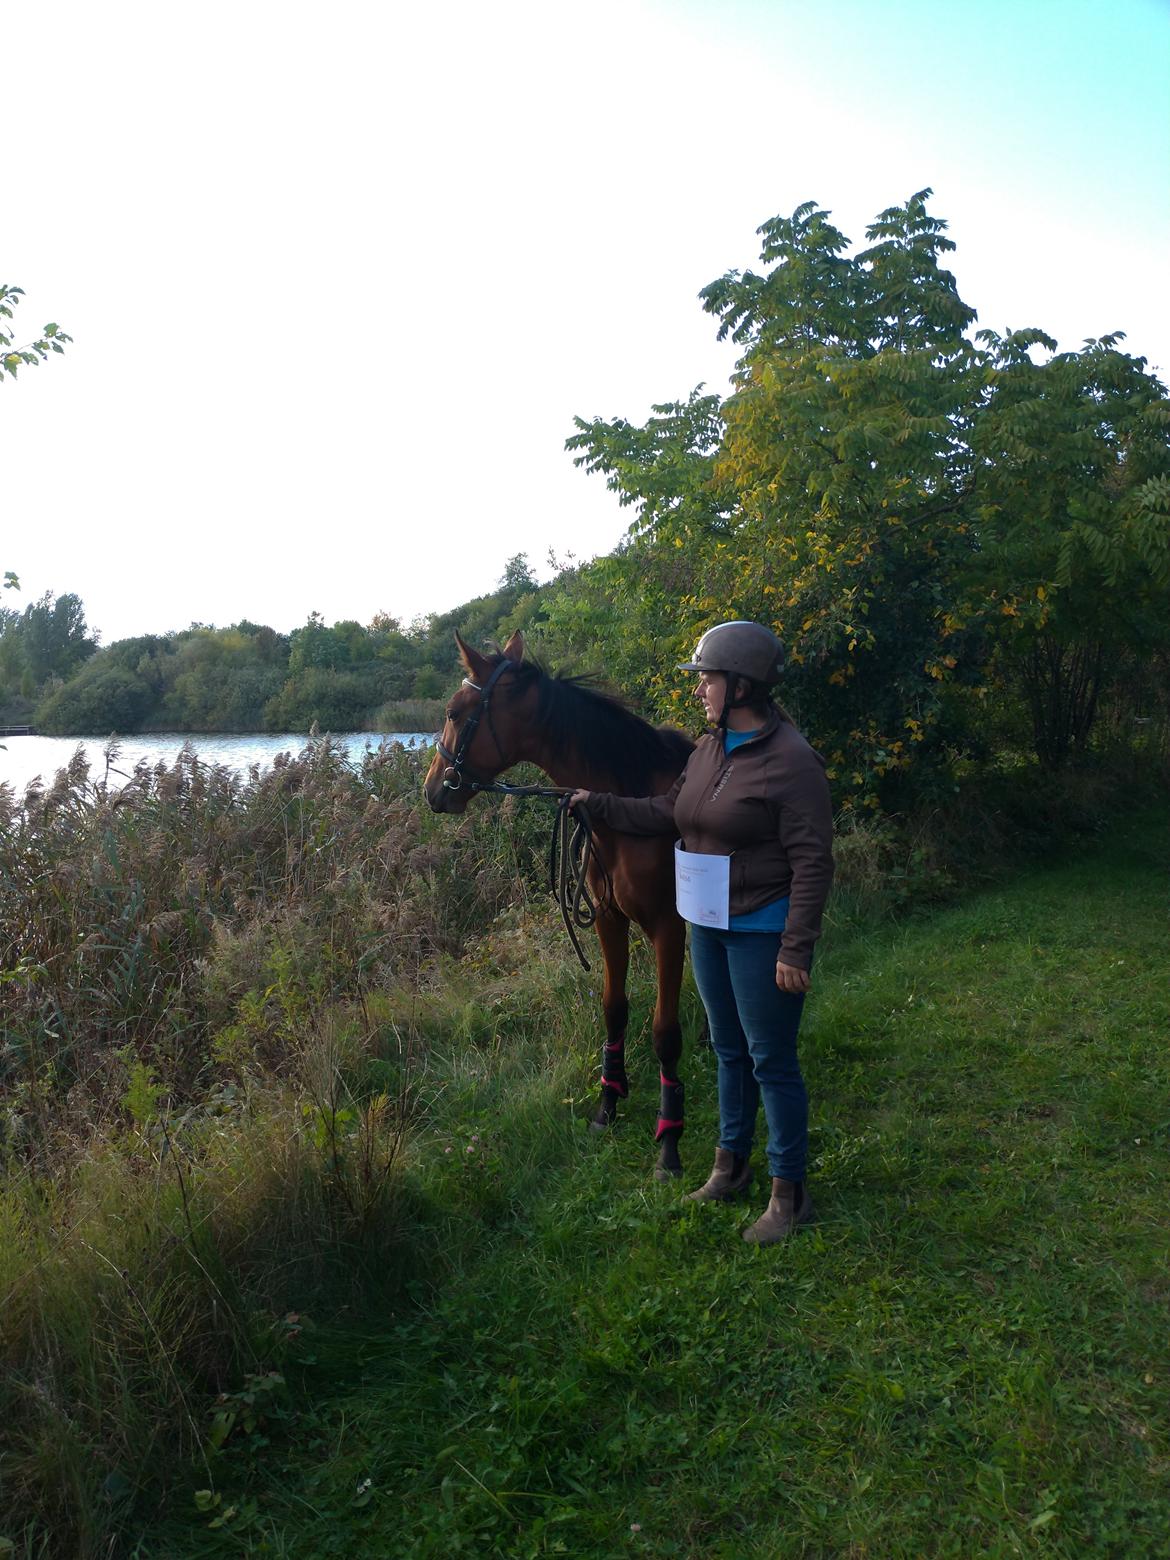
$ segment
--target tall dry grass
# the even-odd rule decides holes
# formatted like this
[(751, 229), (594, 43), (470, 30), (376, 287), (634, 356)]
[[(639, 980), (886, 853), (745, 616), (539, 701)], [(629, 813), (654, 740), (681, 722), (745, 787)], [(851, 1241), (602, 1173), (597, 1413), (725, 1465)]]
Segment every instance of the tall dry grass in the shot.
[(104, 1554), (120, 1513), (165, 1496), (175, 1469), (216, 1447), (230, 1406), (251, 1382), (278, 1382), (290, 1312), (350, 1301), (370, 1285), (391, 1293), (409, 1266), (400, 1172), (412, 1099), (412, 1035), (387, 1016), (380, 992), (426, 988), (467, 937), (531, 891), (537, 823), (489, 809), (443, 828), (420, 803), (421, 759), (396, 748), (369, 755), (357, 772), (327, 740), (265, 773), (239, 778), (185, 750), (171, 767), (141, 768), (118, 790), (77, 756), (51, 787), (0, 795), (0, 1501), (30, 1553), (47, 1532), (59, 1553)]

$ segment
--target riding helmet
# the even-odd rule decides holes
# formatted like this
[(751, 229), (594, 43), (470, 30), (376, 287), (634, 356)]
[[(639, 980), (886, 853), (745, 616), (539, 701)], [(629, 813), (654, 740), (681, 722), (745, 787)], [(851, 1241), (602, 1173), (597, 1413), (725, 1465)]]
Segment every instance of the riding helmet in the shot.
[(689, 662), (680, 664), (679, 669), (690, 672), (717, 672), (741, 676), (766, 687), (774, 685), (782, 677), (783, 647), (774, 632), (763, 624), (736, 619), (716, 625), (702, 635)]

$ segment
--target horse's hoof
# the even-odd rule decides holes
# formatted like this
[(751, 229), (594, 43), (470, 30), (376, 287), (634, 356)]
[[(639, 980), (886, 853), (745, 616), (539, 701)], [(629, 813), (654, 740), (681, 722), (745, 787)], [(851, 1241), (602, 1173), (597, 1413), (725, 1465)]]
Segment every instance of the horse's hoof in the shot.
[(617, 1102), (606, 1095), (597, 1103), (595, 1114), (590, 1123), (590, 1130), (597, 1132), (604, 1132), (611, 1128), (615, 1123), (618, 1117)]
[(664, 1184), (669, 1184), (681, 1178), (683, 1171), (681, 1164), (676, 1167), (659, 1163), (655, 1166), (653, 1174), (655, 1181)]

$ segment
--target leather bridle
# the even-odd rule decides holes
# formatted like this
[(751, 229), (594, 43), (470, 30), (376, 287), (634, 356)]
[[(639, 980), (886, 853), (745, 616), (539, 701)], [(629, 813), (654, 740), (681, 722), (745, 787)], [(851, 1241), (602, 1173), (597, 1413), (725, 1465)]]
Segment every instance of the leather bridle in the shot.
[(444, 788), (454, 791), (466, 789), (473, 794), (495, 788), (495, 782), (478, 780), (470, 771), (464, 773), (467, 755), (480, 723), (485, 720), (501, 760), (504, 755), (491, 718), (490, 708), (491, 696), (500, 677), (514, 665), (506, 657), (495, 666), (485, 684), (481, 686), (469, 677), (463, 678), (463, 685), (479, 692), (481, 696), (479, 703), (469, 715), (458, 736), (454, 752), (447, 748), (440, 738), (436, 738), (436, 748), (447, 764), (442, 783)]

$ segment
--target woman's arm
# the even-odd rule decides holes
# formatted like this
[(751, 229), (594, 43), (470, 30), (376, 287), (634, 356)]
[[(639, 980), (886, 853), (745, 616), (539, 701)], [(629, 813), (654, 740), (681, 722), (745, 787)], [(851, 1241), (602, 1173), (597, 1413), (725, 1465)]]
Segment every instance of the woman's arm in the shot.
[(666, 793), (649, 797), (633, 798), (612, 793), (575, 790), (570, 799), (570, 808), (583, 803), (592, 817), (621, 832), (645, 835), (675, 834), (674, 805), (684, 779), (685, 769)]
[(788, 777), (780, 796), (779, 835), (792, 871), (788, 916), (778, 955), (777, 984), (786, 990), (807, 990), (813, 948), (820, 935), (823, 911), (833, 879), (831, 798), (827, 779), (817, 758), (810, 751), (807, 761)]

